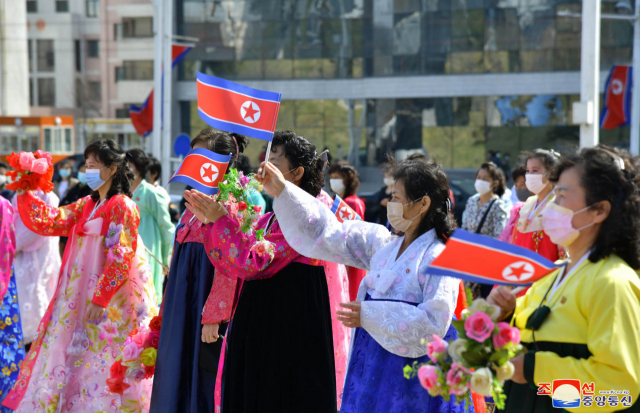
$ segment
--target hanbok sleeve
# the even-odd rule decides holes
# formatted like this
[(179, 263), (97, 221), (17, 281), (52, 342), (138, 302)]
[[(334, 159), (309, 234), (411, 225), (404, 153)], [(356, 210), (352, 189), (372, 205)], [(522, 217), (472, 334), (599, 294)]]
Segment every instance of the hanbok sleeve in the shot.
[(0, 260), (0, 300), (2, 300), (8, 288), (10, 280), (15, 250), (16, 239), (13, 221), (13, 209), (10, 203), (3, 198), (0, 201), (0, 257), (2, 257)]
[(330, 209), (324, 204), (293, 184), (287, 183), (285, 188), (279, 196), (274, 199), (273, 208), (277, 216), (287, 217), (278, 223), (285, 237), (296, 251), (304, 256), (337, 263), (368, 270), (370, 266), (371, 259), (376, 252), (396, 237), (384, 226), (363, 221), (345, 221), (341, 224)]
[(230, 277), (223, 273), (218, 271), (214, 276), (214, 278), (211, 291), (203, 309), (202, 316), (202, 324), (213, 324), (230, 321), (234, 297), (238, 280)]
[(72, 229), (81, 217), (85, 205), (89, 198), (84, 198), (80, 199), (73, 204), (67, 205), (59, 208), (48, 205), (42, 200), (29, 191), (17, 197), (19, 214), (24, 224), (31, 230), (39, 235), (52, 236), (69, 236)]
[[(588, 320), (587, 333), (587, 346), (592, 355), (588, 358), (561, 357), (555, 353), (547, 351), (530, 351), (525, 356), (523, 372), (525, 379), (532, 384), (551, 382), (559, 377), (568, 377), (589, 383), (595, 382), (596, 388), (603, 390), (628, 390), (632, 400), (636, 401), (640, 392), (640, 346), (638, 346), (638, 336), (640, 332), (640, 284), (637, 278), (637, 274), (627, 267), (619, 266), (606, 276), (594, 277), (592, 284), (588, 288), (589, 294), (584, 293), (579, 308)], [(574, 411), (605, 412), (620, 411), (620, 406), (599, 406), (595, 406)]]
[(166, 192), (150, 189), (147, 199), (150, 204), (148, 209), (152, 212), (160, 232), (160, 238), (162, 255), (160, 258), (163, 264), (168, 266), (170, 262), (173, 243), (173, 236), (175, 231), (175, 227), (172, 222), (168, 207), (170, 199)]
[(202, 227), (205, 248), (212, 264), (216, 269), (216, 277), (220, 271), (230, 278), (255, 279), (271, 276), (286, 266), (299, 256), (291, 247), (280, 232), (270, 233), (264, 238), (275, 245), (275, 253), (273, 257), (268, 254), (259, 254), (254, 250), (258, 242), (254, 235), (248, 235), (241, 232), (239, 223), (228, 215), (224, 215), (214, 223)]
[(128, 277), (137, 247), (138, 228), (140, 220), (138, 209), (132, 201), (123, 195), (116, 195), (117, 199), (109, 204), (109, 226), (104, 242), (104, 252), (106, 256), (104, 269), (97, 283), (92, 301), (96, 305), (107, 307), (111, 299)]
[[(432, 340), (432, 334), (444, 338), (449, 328), (456, 306), (460, 280), (452, 277), (446, 277), (427, 275), (422, 291), (424, 300), (416, 306), (407, 303), (395, 301), (361, 301), (361, 323), (363, 328), (383, 347), (391, 353), (404, 357), (418, 358), (427, 354), (427, 346), (421, 343), (423, 339)], [(432, 251), (428, 251), (429, 257), (428, 262), (432, 261), (436, 256)]]

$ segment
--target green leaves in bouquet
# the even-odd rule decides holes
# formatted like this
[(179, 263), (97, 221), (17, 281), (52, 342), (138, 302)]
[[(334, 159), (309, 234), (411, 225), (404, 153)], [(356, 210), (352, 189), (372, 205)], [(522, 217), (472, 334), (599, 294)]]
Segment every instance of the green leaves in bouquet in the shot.
[(501, 350), (498, 350), (492, 354), (488, 361), (490, 361), (496, 364), (501, 367), (502, 366), (503, 366), (512, 358), (510, 354), (509, 350), (505, 349)]
[(265, 241), (264, 234), (265, 230), (263, 229), (259, 230), (256, 230), (255, 232), (255, 236), (256, 240), (260, 242), (261, 241)]
[(406, 365), (403, 369), (403, 374), (406, 380), (407, 379), (411, 379), (417, 377), (418, 371), (419, 370), (421, 366), (429, 364), (430, 363), (419, 363), (415, 360), (412, 365)]
[(484, 341), (486, 342), (480, 343), (473, 340), (469, 340), (469, 345), (466, 351), (461, 354), (465, 362), (465, 365), (472, 367), (482, 366), (486, 366), (490, 356), (490, 352), (493, 351), (493, 347), (490, 342), (491, 338)]
[(464, 327), (465, 322), (463, 318), (462, 320), (452, 320), (451, 324), (453, 325), (456, 330), (458, 334), (459, 338), (467, 338), (466, 331)]
[(492, 392), (492, 396), (497, 409), (504, 410), (507, 397), (506, 396), (503, 391), (503, 388), (496, 377), (494, 375), (493, 379)]

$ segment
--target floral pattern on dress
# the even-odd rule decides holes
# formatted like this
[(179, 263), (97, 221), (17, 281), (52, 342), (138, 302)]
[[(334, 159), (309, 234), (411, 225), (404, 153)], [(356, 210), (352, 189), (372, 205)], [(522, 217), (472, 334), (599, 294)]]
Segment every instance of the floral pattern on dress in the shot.
[(462, 225), (462, 229), (475, 233), (482, 219), (491, 204), (491, 208), (480, 231), (481, 234), (497, 239), (500, 235), (507, 223), (509, 212), (504, 202), (495, 194), (491, 200), (481, 206), (479, 205), (480, 195), (476, 194), (468, 198)]
[[(3, 299), (0, 309), (0, 341), (1, 345), (0, 362), (0, 400), (2, 400), (14, 384), (18, 377), (20, 367), (25, 356), (25, 350), (22, 332), (16, 283), (15, 282), (15, 276), (12, 272), (8, 290)], [(11, 410), (5, 407), (0, 407), (0, 413), (11, 412)]]

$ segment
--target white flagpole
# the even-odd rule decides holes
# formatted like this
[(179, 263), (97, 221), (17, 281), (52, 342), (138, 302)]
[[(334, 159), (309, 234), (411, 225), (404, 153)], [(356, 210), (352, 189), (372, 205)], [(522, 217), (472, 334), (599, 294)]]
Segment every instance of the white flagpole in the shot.
[(268, 162), (269, 156), (271, 149), (272, 141), (269, 141), (267, 148), (264, 164), (262, 176), (263, 178), (265, 177), (266, 169), (266, 165)]

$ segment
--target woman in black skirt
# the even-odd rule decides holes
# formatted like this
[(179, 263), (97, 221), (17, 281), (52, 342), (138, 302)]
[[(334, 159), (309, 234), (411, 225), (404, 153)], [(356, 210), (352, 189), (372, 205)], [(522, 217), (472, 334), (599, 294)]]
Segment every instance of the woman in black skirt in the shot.
[[(336, 413), (336, 381), (328, 287), (322, 261), (307, 258), (300, 255), (291, 248), (280, 231), (277, 217), (271, 213), (264, 216), (258, 223), (258, 229), (265, 229), (265, 239), (276, 245), (274, 257), (256, 252), (256, 238), (252, 235), (242, 234), (236, 219), (231, 217), (221, 205), (201, 193), (192, 190), (185, 193), (188, 208), (203, 222), (211, 222), (204, 226), (205, 247), (218, 274), (244, 279), (228, 334), (222, 386), (222, 413), (244, 413), (265, 412), (292, 413), (307, 412)], [(284, 177), (315, 197), (323, 188), (325, 163), (310, 142), (290, 131), (275, 131), (269, 161), (283, 173)], [(207, 307), (234, 300), (227, 295), (212, 291), (219, 298), (207, 300)], [(216, 339), (218, 335), (216, 325), (203, 328), (203, 340), (209, 341), (208, 332)]]

